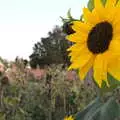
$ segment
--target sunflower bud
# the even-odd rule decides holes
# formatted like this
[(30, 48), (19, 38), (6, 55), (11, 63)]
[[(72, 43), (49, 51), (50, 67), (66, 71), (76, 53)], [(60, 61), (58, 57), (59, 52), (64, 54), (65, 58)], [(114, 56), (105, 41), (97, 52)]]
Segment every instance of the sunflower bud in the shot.
[(63, 32), (67, 34), (68, 35), (75, 33), (76, 32), (72, 29), (72, 25), (74, 25), (70, 22), (67, 22), (63, 24)]
[(9, 80), (7, 76), (4, 76), (1, 80), (1, 84), (4, 85), (5, 85), (9, 84)]

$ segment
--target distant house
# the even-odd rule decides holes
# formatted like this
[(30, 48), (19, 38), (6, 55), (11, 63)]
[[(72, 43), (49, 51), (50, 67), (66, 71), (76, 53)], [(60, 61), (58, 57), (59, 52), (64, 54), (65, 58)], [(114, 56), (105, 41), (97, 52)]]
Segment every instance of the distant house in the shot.
[(33, 75), (35, 79), (41, 79), (45, 76), (46, 72), (46, 70), (37, 68), (38, 69), (31, 69), (29, 72)]

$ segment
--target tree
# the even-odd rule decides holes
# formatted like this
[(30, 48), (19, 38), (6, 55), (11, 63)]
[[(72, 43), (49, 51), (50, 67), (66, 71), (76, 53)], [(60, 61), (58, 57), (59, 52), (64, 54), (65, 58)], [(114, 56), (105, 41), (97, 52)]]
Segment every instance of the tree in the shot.
[(33, 48), (33, 52), (30, 56), (30, 61), (31, 67), (36, 68), (37, 65), (41, 66), (43, 65), (55, 63), (57, 64), (61, 63), (65, 63), (65, 64), (69, 63), (69, 58), (67, 56), (68, 52), (66, 50), (71, 44), (70, 42), (65, 39), (65, 35), (60, 27), (56, 26), (53, 30), (53, 31), (48, 33), (48, 37), (42, 38), (41, 37), (41, 41), (36, 43)]

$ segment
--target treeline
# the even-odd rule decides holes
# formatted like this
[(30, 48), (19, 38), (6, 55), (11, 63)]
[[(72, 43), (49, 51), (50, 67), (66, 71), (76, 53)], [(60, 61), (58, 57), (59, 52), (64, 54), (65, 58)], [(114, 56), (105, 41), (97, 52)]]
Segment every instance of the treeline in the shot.
[(52, 31), (48, 32), (48, 36), (44, 38), (41, 38), (41, 40), (34, 44), (33, 51), (33, 52), (30, 56), (30, 64), (32, 68), (36, 68), (38, 64), (41, 68), (42, 67), (45, 65), (49, 65), (55, 63), (53, 64), (58, 64), (63, 63), (61, 64), (68, 65), (70, 62), (69, 61), (67, 49), (71, 44), (71, 42), (69, 42), (69, 41), (65, 39), (65, 35), (66, 36), (61, 27), (57, 26), (55, 26), (55, 27)]

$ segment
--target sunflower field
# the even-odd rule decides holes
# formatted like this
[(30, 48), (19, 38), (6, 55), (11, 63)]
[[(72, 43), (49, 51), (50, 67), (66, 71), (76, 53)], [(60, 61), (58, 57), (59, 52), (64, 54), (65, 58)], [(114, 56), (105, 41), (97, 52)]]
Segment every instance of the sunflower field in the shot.
[(94, 88), (94, 84), (92, 82), (90, 83), (86, 78), (86, 83), (80, 82), (77, 75), (75, 79), (69, 80), (66, 78), (67, 68), (63, 68), (62, 64), (56, 66), (55, 64), (46, 67), (47, 72), (45, 76), (41, 79), (40, 80), (36, 79), (31, 76), (29, 76), (29, 77), (25, 75), (21, 77), (20, 75), (23, 75), (23, 65), (24, 64), (16, 62), (18, 63), (16, 64), (18, 68), (16, 72), (12, 77), (12, 81), (8, 80), (6, 76), (5, 78), (5, 73), (2, 73), (0, 79), (0, 90), (1, 88), (0, 97), (0, 120), (61, 120), (65, 117), (63, 116), (74, 114), (83, 109), (89, 102), (90, 101), (96, 97), (96, 93), (93, 88)]
[(79, 19), (74, 18), (71, 14), (71, 12), (69, 9), (66, 18), (61, 17), (63, 24), (59, 29), (58, 25), (52, 32), (49, 32), (47, 38), (42, 38), (40, 42), (37, 42), (33, 48), (34, 50), (30, 57), (30, 61), (25, 60), (16, 58), (14, 62), (10, 63), (0, 58), (1, 63), (0, 64), (0, 120), (120, 120), (120, 48), (120, 6), (120, 0), (88, 0), (87, 6), (83, 8), (82, 13)]

